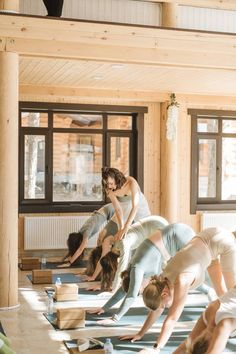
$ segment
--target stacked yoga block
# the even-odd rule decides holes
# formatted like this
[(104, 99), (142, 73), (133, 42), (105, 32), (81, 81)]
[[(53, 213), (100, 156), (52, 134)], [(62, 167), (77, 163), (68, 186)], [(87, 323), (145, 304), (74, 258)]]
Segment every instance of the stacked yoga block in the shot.
[(56, 301), (71, 301), (78, 300), (78, 285), (76, 284), (63, 284), (59, 285), (55, 285), (55, 297)]
[(27, 270), (40, 269), (40, 262), (39, 258), (34, 258), (36, 257), (31, 258), (27, 257), (29, 258), (22, 258), (21, 261), (21, 269), (23, 270)]
[(33, 284), (52, 284), (53, 277), (52, 276), (52, 271), (50, 270), (40, 270), (34, 269), (36, 270), (32, 270), (32, 280)]
[(74, 308), (61, 308), (57, 309), (57, 325), (59, 329), (69, 329), (74, 328), (85, 327), (85, 310), (82, 308), (78, 308), (72, 307)]

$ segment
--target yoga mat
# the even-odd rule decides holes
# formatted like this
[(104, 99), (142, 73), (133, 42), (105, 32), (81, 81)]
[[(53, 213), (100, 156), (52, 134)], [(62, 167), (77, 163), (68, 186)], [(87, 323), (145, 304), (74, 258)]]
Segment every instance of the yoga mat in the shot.
[[(116, 309), (111, 309), (108, 313), (100, 315), (86, 313), (86, 317), (85, 326), (86, 328), (93, 327), (117, 327), (130, 326), (134, 325), (135, 326), (139, 325), (141, 326), (144, 322), (146, 318), (148, 313), (148, 309), (141, 307), (134, 307), (129, 309), (129, 311), (122, 317), (120, 321), (115, 323), (111, 325), (101, 325), (97, 323), (97, 321), (111, 317), (115, 312), (116, 314)], [(204, 309), (203, 307), (185, 307), (185, 308), (178, 322), (188, 321), (192, 321), (197, 320), (200, 316)], [(59, 330), (55, 323), (56, 317), (56, 313), (52, 314), (54, 315), (50, 315), (44, 314), (44, 315), (52, 325), (55, 329)], [(165, 310), (163, 315), (157, 320), (158, 323), (163, 321), (167, 313), (167, 310)]]
[[(55, 282), (58, 277), (60, 277), (62, 283), (76, 283), (85, 282), (82, 280), (82, 276), (75, 276), (75, 274), (71, 273), (60, 273), (56, 274), (53, 274), (53, 278), (52, 283), (56, 283)], [(32, 276), (33, 275), (29, 274), (27, 276), (30, 281), (32, 282)]]
[[(67, 262), (46, 262), (46, 265), (42, 266), (42, 263), (40, 263), (40, 269), (69, 269), (74, 268), (72, 269), (81, 268), (86, 268), (87, 266), (87, 260), (80, 260), (76, 265), (72, 265), (69, 267), (58, 267), (58, 266), (63, 264)], [(18, 266), (20, 270), (23, 270), (21, 266), (21, 263), (19, 263)]]
[[(120, 341), (118, 336), (110, 337), (114, 347), (114, 353), (127, 354), (138, 352), (145, 347), (152, 347), (155, 342), (157, 337), (157, 333), (148, 333), (143, 337), (141, 341), (137, 341), (133, 343), (129, 341)], [(174, 331), (171, 337), (165, 347), (161, 351), (161, 353), (172, 353), (187, 337), (190, 331), (185, 331), (177, 332)], [(225, 352), (232, 351), (236, 351), (236, 339), (230, 339), (227, 344)], [(71, 348), (77, 348), (76, 340), (63, 341), (69, 352)], [(105, 337), (99, 337), (98, 340), (104, 343), (106, 339)]]
[[(101, 290), (91, 291), (93, 290), (88, 290), (85, 288), (79, 288), (78, 290), (78, 294), (83, 295), (91, 295), (91, 296), (95, 295), (99, 295), (105, 292)], [(56, 291), (52, 288), (45, 290), (47, 294), (51, 293), (52, 294)], [(111, 291), (110, 293), (107, 292), (104, 296), (104, 298), (110, 297), (112, 295)]]

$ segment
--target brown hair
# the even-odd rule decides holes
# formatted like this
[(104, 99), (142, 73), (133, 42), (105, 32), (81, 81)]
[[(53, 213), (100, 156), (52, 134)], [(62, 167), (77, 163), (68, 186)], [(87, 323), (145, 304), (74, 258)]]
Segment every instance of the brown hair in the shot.
[(122, 287), (125, 292), (128, 293), (130, 282), (130, 269), (128, 269), (126, 270), (121, 273), (122, 283)]
[(199, 340), (195, 342), (192, 348), (191, 353), (194, 354), (205, 354), (207, 351), (209, 346), (209, 342), (208, 340), (204, 338), (200, 338)]
[[(83, 234), (79, 232), (78, 233), (74, 232), (72, 233), (70, 233), (67, 240), (68, 252), (66, 256), (63, 258), (65, 259), (70, 256), (71, 258), (80, 246), (83, 240)], [(80, 262), (79, 261), (83, 259), (84, 254), (84, 250), (78, 258), (71, 264), (73, 265), (75, 265)]]
[(110, 177), (114, 179), (117, 187), (117, 189), (119, 189), (125, 184), (126, 180), (126, 178), (122, 172), (115, 168), (109, 167), (105, 167), (103, 168), (102, 169), (102, 183), (104, 191), (106, 192), (108, 187), (107, 184), (108, 177)]
[[(99, 247), (94, 248), (91, 252), (89, 256), (88, 263), (86, 271), (86, 274), (89, 276), (93, 275), (94, 272), (97, 264), (101, 256), (102, 252), (102, 246), (97, 246)], [(95, 279), (98, 280), (99, 276)]]
[(118, 257), (120, 256), (110, 250), (105, 256), (101, 258), (100, 263), (102, 267), (101, 280), (101, 289), (105, 291), (110, 291), (112, 288), (112, 283), (114, 279), (115, 275), (118, 265)]
[(148, 285), (145, 288), (143, 292), (143, 300), (146, 306), (150, 309), (154, 311), (158, 308), (160, 307), (161, 301), (162, 300), (161, 295), (163, 290), (167, 284), (167, 280), (160, 280), (158, 276), (153, 276), (150, 281)]

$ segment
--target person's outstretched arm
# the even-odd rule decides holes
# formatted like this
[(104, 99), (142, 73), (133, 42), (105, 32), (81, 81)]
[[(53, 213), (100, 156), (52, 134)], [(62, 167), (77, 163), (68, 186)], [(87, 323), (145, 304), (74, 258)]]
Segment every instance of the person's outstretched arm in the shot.
[(102, 269), (102, 267), (100, 263), (100, 259), (106, 255), (110, 250), (111, 247), (110, 246), (111, 238), (113, 238), (113, 236), (110, 236), (105, 239), (102, 244), (102, 253), (100, 258), (98, 262), (97, 263), (95, 270), (92, 276), (87, 276), (84, 278), (88, 281), (92, 281), (96, 280), (97, 277), (100, 273)]
[(128, 291), (125, 295), (125, 297), (118, 310), (114, 316), (113, 315), (113, 319), (116, 323), (118, 321), (122, 318), (132, 305), (137, 297), (139, 293), (141, 287), (144, 274), (143, 270), (137, 267), (132, 267), (130, 273), (130, 282)]
[[(193, 275), (189, 273), (185, 273), (179, 275), (174, 285), (174, 291), (173, 302), (163, 323), (160, 334), (157, 339), (157, 348), (160, 349), (164, 347), (169, 339), (173, 331), (174, 327), (180, 316), (183, 310), (186, 300), (189, 288), (194, 279)], [(145, 353), (144, 349), (141, 353)]]
[(88, 243), (88, 239), (84, 237), (83, 238), (83, 239), (79, 247), (76, 251), (72, 256), (68, 258), (70, 263), (72, 264), (75, 260), (76, 261), (77, 258), (81, 255)]
[(137, 340), (140, 340), (144, 335), (152, 326), (161, 315), (163, 313), (164, 309), (165, 308), (158, 308), (158, 309), (154, 311), (150, 311), (141, 329), (137, 333), (133, 335), (129, 335), (120, 337), (120, 340), (131, 340), (131, 342), (133, 342)]
[(132, 199), (132, 207), (130, 212), (128, 216), (126, 221), (125, 221), (123, 226), (120, 231), (119, 231), (115, 237), (116, 240), (118, 240), (122, 239), (127, 232), (133, 221), (136, 215), (138, 209), (140, 198), (140, 190), (139, 186), (137, 182), (134, 178), (130, 177), (129, 176), (130, 182), (130, 188)]

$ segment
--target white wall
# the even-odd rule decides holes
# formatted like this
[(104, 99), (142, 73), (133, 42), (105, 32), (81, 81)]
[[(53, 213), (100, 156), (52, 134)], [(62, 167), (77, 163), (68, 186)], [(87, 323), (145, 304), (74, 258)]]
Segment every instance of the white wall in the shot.
[[(115, 22), (137, 24), (141, 24), (158, 26), (160, 23), (160, 6), (158, 3), (154, 3), (136, 0), (64, 0), (64, 3), (62, 17), (69, 18), (74, 18), (90, 20)], [(44, 15), (47, 13), (42, 0), (20, 0), (20, 12), (25, 14)]]
[(189, 29), (196, 29), (212, 31), (227, 32), (236, 33), (236, 11), (222, 10), (202, 8), (182, 6), (180, 6), (179, 17), (179, 27)]

